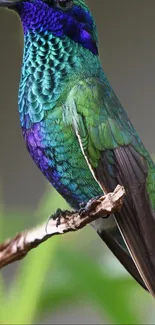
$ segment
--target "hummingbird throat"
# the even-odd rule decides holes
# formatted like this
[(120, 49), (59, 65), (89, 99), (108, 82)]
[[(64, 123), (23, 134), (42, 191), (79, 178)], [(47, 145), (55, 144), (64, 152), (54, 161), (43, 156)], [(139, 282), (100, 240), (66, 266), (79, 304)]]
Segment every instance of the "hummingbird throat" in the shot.
[(23, 61), (22, 69), (19, 92), (19, 109), (22, 126), (24, 115), (29, 114), (30, 119), (32, 115), (32, 122), (39, 122), (41, 117), (41, 111), (51, 110), (56, 104), (65, 86), (66, 82), (65, 83), (66, 78), (76, 70), (78, 66), (77, 51), (78, 44), (73, 45), (73, 41), (66, 37), (60, 38), (46, 32), (35, 33), (30, 32), (25, 35)]

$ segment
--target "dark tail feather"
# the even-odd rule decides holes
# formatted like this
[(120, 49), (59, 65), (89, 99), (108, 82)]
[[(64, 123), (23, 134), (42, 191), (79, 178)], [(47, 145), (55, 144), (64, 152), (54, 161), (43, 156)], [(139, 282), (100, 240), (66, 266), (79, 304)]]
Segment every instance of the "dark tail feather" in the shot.
[(111, 164), (111, 168), (114, 168), (114, 175), (108, 173), (109, 169), (108, 153), (103, 153), (99, 167), (96, 171), (96, 176), (102, 187), (108, 191), (110, 191), (114, 189), (118, 183), (124, 186), (126, 190), (126, 196), (121, 211), (115, 215), (116, 221), (133, 259), (139, 272), (149, 291), (155, 296), (155, 221), (155, 214), (151, 206), (149, 197), (146, 189), (147, 167), (145, 159), (137, 153), (132, 146), (118, 148), (113, 151), (114, 167)]
[[(151, 230), (147, 226), (143, 233), (141, 222), (142, 224), (141, 213), (135, 213), (135, 211), (131, 209), (127, 208), (127, 201), (123, 206), (120, 213), (116, 213), (115, 217), (119, 228), (124, 238), (128, 248), (140, 274), (144, 281), (149, 291), (155, 296), (155, 274), (154, 257), (152, 254), (152, 249), (155, 248), (155, 240), (151, 235), (149, 238), (149, 231)], [(151, 211), (148, 210), (148, 215), (146, 215), (147, 219), (151, 219), (153, 222)], [(134, 216), (134, 221), (133, 219)]]
[(105, 242), (108, 247), (113, 253), (120, 262), (126, 269), (137, 282), (146, 290), (148, 290), (139, 273), (130, 255), (127, 251), (128, 250), (123, 249), (121, 245), (117, 242), (111, 234), (104, 230), (100, 231), (102, 232), (98, 232), (98, 234), (103, 241)]

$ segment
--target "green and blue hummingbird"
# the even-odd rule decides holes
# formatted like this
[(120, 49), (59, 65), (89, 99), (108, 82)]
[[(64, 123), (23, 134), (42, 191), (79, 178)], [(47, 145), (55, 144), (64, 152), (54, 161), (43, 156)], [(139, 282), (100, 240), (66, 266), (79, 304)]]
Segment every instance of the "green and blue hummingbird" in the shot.
[(17, 0), (13, 2), (9, 0), (0, 0), (0, 5), (14, 9), (19, 15), (22, 23), (24, 34), (24, 48), (23, 61), (19, 91), (19, 108), (20, 120), (24, 138), (29, 152), (36, 164), (49, 181), (74, 209), (79, 209), (82, 202), (86, 202), (92, 198), (114, 190), (117, 185), (121, 184), (125, 187), (126, 195), (121, 211), (106, 218), (101, 218), (92, 224), (99, 235), (124, 266), (138, 282), (155, 296), (155, 166), (107, 79), (99, 60), (98, 41), (96, 25), (91, 13), (83, 0)]

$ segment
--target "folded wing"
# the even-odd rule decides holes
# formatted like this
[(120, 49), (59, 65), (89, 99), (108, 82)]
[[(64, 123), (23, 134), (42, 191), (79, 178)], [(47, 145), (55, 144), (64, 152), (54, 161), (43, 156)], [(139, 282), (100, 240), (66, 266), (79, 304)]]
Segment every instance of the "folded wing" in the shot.
[[(154, 221), (155, 217), (155, 170), (153, 162), (144, 147), (131, 123), (113, 91), (107, 83), (101, 83), (95, 79), (91, 78), (80, 82), (72, 90), (69, 94), (64, 109), (64, 119), (67, 123), (71, 123), (78, 138), (81, 149), (92, 173), (102, 189), (106, 192), (113, 190), (119, 184), (123, 185), (126, 190), (126, 197), (121, 211), (115, 215), (116, 222), (130, 252), (137, 269), (149, 291), (155, 296), (155, 225)], [(123, 264), (127, 265), (127, 261), (119, 252), (117, 257), (123, 261)], [(135, 268), (128, 267), (131, 274), (136, 278)]]

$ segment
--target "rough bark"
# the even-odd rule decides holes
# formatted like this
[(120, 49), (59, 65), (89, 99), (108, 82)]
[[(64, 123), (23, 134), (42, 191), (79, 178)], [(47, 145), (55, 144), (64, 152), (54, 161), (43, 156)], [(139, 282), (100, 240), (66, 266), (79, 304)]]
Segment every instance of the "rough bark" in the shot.
[(24, 258), (28, 253), (31, 249), (35, 248), (42, 243), (55, 235), (63, 234), (69, 232), (78, 230), (84, 227), (88, 224), (97, 219), (101, 217), (107, 216), (107, 214), (111, 214), (117, 211), (121, 208), (123, 202), (123, 198), (125, 194), (125, 190), (122, 186), (118, 185), (113, 193), (109, 193), (106, 195), (99, 198), (95, 199), (89, 201), (84, 208), (82, 208), (78, 211), (64, 211), (58, 210), (56, 214), (50, 218), (48, 222), (47, 222), (42, 225), (31, 230), (25, 231), (16, 235), (13, 239), (9, 239), (0, 245), (0, 268), (5, 266), (16, 261)]

